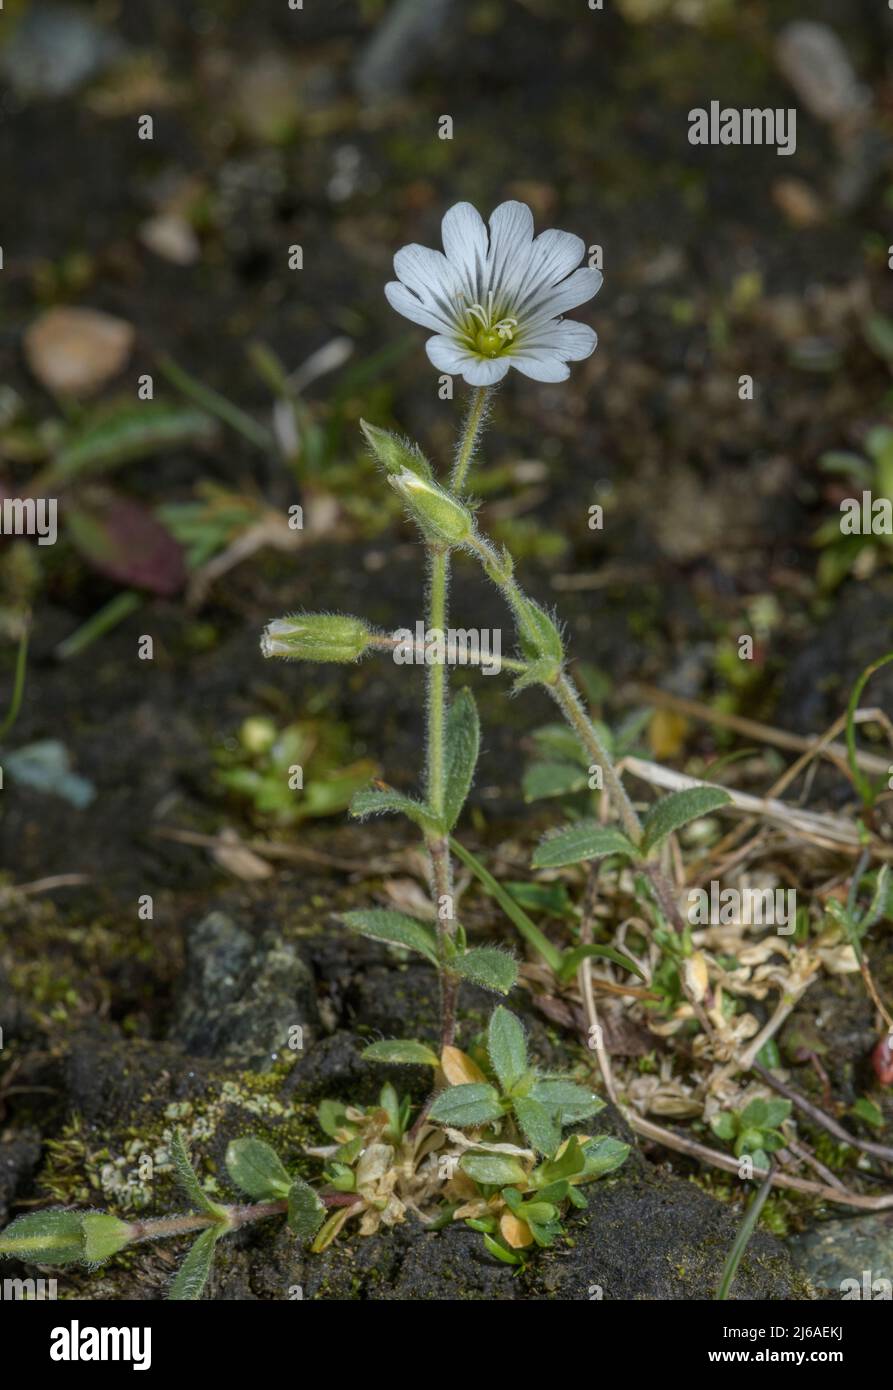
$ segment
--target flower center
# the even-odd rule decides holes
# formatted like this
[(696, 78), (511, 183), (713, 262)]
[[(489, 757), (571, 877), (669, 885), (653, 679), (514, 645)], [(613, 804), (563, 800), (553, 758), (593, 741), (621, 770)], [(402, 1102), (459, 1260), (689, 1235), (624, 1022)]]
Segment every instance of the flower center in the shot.
[(468, 320), (467, 332), (471, 345), (480, 355), (492, 358), (500, 355), (513, 340), (518, 329), (518, 320), (512, 316), (497, 318), (494, 308), (494, 293), (490, 290), (486, 306), (476, 303), (467, 304), (466, 309)]

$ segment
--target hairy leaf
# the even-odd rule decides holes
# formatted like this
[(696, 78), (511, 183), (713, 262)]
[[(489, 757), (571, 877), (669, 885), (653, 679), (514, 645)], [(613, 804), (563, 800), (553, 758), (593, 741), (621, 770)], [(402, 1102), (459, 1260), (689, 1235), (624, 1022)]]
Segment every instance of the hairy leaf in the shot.
[(478, 758), (480, 739), (479, 717), (473, 695), (469, 689), (463, 687), (450, 704), (446, 722), (445, 745), (444, 817), (448, 831), (452, 830), (459, 818), (471, 786)]
[(217, 1221), (228, 1220), (225, 1208), (211, 1200), (204, 1191), (189, 1159), (181, 1132), (176, 1129), (171, 1144), (171, 1152), (178, 1181), (185, 1194), (199, 1210), (213, 1217)]
[(292, 1180), (275, 1150), (262, 1140), (252, 1137), (231, 1140), (226, 1152), (225, 1162), (228, 1173), (235, 1186), (256, 1200), (260, 1201), (280, 1199), (288, 1194)]
[(202, 1231), (188, 1253), (174, 1280), (168, 1295), (169, 1301), (195, 1301), (200, 1300), (212, 1268), (215, 1246), (222, 1233), (221, 1229), (213, 1226)]
[(525, 1169), (518, 1159), (509, 1155), (478, 1153), (466, 1153), (459, 1162), (460, 1169), (480, 1184), (500, 1187), (525, 1181), (526, 1176)]
[(439, 1066), (439, 1057), (428, 1045), (412, 1040), (384, 1040), (368, 1045), (361, 1054), (364, 1059), (383, 1063), (418, 1064), (435, 1067)]
[(503, 995), (507, 995), (517, 982), (518, 970), (517, 961), (508, 953), (493, 947), (484, 947), (470, 950), (450, 961), (450, 969), (461, 976), (484, 988)]
[(530, 1093), (531, 1097), (549, 1109), (556, 1111), (562, 1124), (571, 1124), (597, 1114), (604, 1108), (605, 1102), (585, 1088), (565, 1079), (552, 1079), (544, 1078), (536, 1081)]
[(504, 1091), (509, 1091), (521, 1078), (528, 1069), (526, 1036), (519, 1020), (506, 1007), (500, 1006), (493, 1011), (488, 1027), (488, 1052), (493, 1069)]
[(78, 1263), (86, 1259), (82, 1213), (57, 1209), (48, 1209), (29, 1213), (18, 1218), (0, 1234), (0, 1257), (13, 1257), (29, 1263), (62, 1264)]
[(543, 840), (537, 847), (532, 862), (534, 868), (551, 868), (560, 867), (613, 854), (620, 854), (630, 858), (638, 857), (636, 847), (623, 833), (612, 827), (604, 826), (594, 821), (581, 821), (568, 826)]
[(612, 947), (587, 944), (567, 951), (563, 957), (559, 977), (562, 982), (566, 982), (573, 978), (585, 958), (602, 958), (610, 960), (645, 980), (645, 976), (635, 961), (624, 953)]
[(294, 1178), (288, 1192), (288, 1209), (287, 1224), (292, 1233), (302, 1240), (311, 1240), (322, 1226), (327, 1209), (309, 1184), (300, 1178)]
[(651, 810), (645, 820), (643, 829), (642, 850), (646, 854), (656, 848), (671, 834), (690, 822), (703, 816), (720, 807), (731, 803), (731, 796), (721, 788), (704, 785), (673, 793), (661, 799)]
[(539, 1101), (530, 1096), (514, 1099), (513, 1108), (516, 1119), (529, 1144), (539, 1152), (545, 1155), (553, 1155), (561, 1141), (560, 1127), (554, 1119), (552, 1113)]
[(433, 965), (438, 963), (435, 933), (432, 929), (406, 914), (391, 909), (362, 909), (342, 914), (341, 919), (350, 929), (374, 940), (410, 949), (424, 955)]
[(394, 813), (403, 815), (421, 828), (429, 827), (435, 824), (436, 819), (432, 811), (423, 804), (388, 787), (373, 787), (362, 788), (354, 794), (350, 804), (350, 815), (359, 818), (374, 815)]
[(503, 1112), (496, 1089), (485, 1083), (470, 1083), (449, 1088), (441, 1092), (435, 1099), (429, 1111), (429, 1117), (441, 1124), (459, 1128), (474, 1127), (486, 1124), (501, 1118)]

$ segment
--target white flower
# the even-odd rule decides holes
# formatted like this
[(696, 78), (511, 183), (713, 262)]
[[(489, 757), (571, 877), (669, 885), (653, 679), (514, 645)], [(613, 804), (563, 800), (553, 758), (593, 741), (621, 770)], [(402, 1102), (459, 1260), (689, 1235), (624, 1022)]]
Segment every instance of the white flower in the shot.
[(386, 285), (385, 292), (391, 306), (406, 317), (436, 331), (426, 344), (429, 359), (442, 372), (462, 375), (471, 386), (486, 386), (501, 380), (511, 365), (533, 380), (556, 383), (569, 377), (568, 361), (582, 360), (592, 353), (598, 340), (591, 327), (559, 316), (595, 296), (602, 282), (602, 272), (593, 268), (577, 268), (586, 248), (579, 236), (553, 229), (534, 237), (532, 211), (523, 203), (511, 201), (499, 205), (490, 216), (489, 233), (477, 210), (467, 202), (457, 203), (442, 218), (443, 253), (415, 244), (404, 247), (393, 258), (397, 280)]

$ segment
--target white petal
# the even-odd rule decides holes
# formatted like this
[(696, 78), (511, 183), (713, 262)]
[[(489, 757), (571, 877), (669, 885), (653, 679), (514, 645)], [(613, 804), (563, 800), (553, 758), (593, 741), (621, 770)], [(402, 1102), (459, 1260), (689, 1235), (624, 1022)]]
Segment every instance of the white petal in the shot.
[(426, 340), (426, 350), (429, 358), (433, 365), (439, 370), (452, 375), (461, 373), (469, 362), (476, 360), (469, 351), (458, 344), (453, 338), (445, 335), (439, 335)]
[(412, 321), (439, 332), (450, 329), (452, 325), (441, 313), (424, 306), (415, 294), (399, 281), (386, 283), (385, 295), (392, 308)]
[(523, 337), (517, 350), (522, 356), (525, 352), (553, 354), (566, 361), (578, 361), (587, 358), (595, 349), (598, 340), (595, 331), (587, 325), (574, 320), (562, 320), (547, 324)]
[(579, 264), (585, 252), (585, 245), (581, 238), (563, 231), (552, 229), (540, 234), (534, 241), (524, 281), (519, 288), (514, 310), (523, 312), (526, 306), (545, 286), (553, 286), (570, 274)]
[(512, 364), (508, 356), (503, 356), (493, 359), (476, 358), (470, 355), (467, 365), (463, 366), (462, 373), (466, 382), (471, 385), (478, 386), (487, 386), (495, 384), (505, 376)]
[(524, 354), (520, 353), (512, 355), (511, 364), (524, 375), (539, 382), (554, 383), (566, 380), (570, 374), (570, 368), (557, 356), (543, 351), (537, 353), (531, 352)]
[(483, 359), (465, 350), (452, 339), (441, 335), (426, 340), (426, 350), (433, 365), (439, 370), (452, 375), (462, 375), (467, 383), (477, 386), (492, 385), (504, 377), (511, 364), (507, 356), (496, 359)]
[(481, 216), (470, 203), (460, 202), (447, 211), (442, 221), (442, 241), (446, 257), (459, 274), (469, 303), (479, 302), (483, 290), (488, 248), (487, 230)]
[(531, 299), (525, 308), (521, 322), (521, 328), (532, 328), (548, 319), (557, 317), (568, 310), (576, 307), (592, 298), (598, 291), (603, 281), (602, 271), (594, 268), (581, 268), (553, 287), (545, 287)]
[(398, 279), (408, 287), (425, 307), (438, 314), (445, 323), (452, 323), (463, 298), (463, 289), (460, 275), (441, 252), (415, 244), (410, 244), (397, 252), (394, 258), (394, 266)]
[(490, 216), (490, 247), (488, 260), (487, 289), (493, 290), (499, 302), (504, 295), (512, 299), (525, 278), (533, 244), (533, 215), (528, 205), (515, 201), (508, 201), (499, 205)]

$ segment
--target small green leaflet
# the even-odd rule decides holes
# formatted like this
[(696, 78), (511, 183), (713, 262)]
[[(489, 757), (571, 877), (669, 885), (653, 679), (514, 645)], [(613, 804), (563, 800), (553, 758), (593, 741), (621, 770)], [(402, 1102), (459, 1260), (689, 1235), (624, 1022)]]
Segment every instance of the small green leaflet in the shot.
[(81, 1217), (84, 1240), (84, 1257), (87, 1264), (100, 1265), (110, 1258), (130, 1242), (133, 1229), (125, 1222), (110, 1214), (88, 1212)]
[(637, 858), (636, 846), (623, 833), (612, 827), (605, 826), (593, 821), (581, 821), (568, 826), (545, 839), (538, 846), (533, 857), (532, 864), (534, 868), (556, 868), (613, 854), (620, 854), (630, 858)]
[(432, 929), (406, 914), (391, 909), (366, 909), (343, 913), (341, 919), (350, 929), (377, 941), (410, 949), (422, 954), (433, 964), (438, 964), (435, 934)]
[(196, 1301), (200, 1299), (211, 1271), (216, 1242), (224, 1233), (219, 1226), (211, 1226), (202, 1231), (188, 1253), (172, 1284), (168, 1297), (169, 1301)]
[(562, 1078), (540, 1078), (535, 1083), (530, 1093), (532, 1098), (551, 1111), (557, 1112), (561, 1123), (567, 1125), (586, 1119), (600, 1112), (604, 1107), (605, 1102), (583, 1087)]
[(445, 737), (444, 819), (448, 830), (452, 830), (459, 818), (472, 783), (479, 752), (480, 726), (475, 702), (470, 690), (463, 688), (452, 701), (447, 715)]
[(533, 763), (525, 769), (522, 780), (522, 790), (525, 802), (575, 793), (586, 788), (588, 783), (588, 773), (584, 768), (568, 763), (539, 761)]
[(449, 964), (451, 970), (466, 979), (484, 988), (503, 995), (508, 994), (517, 982), (518, 966), (516, 960), (506, 952), (490, 947), (471, 949), (463, 955), (453, 958)]
[(651, 810), (645, 820), (643, 828), (642, 850), (646, 855), (658, 847), (668, 836), (690, 822), (708, 814), (722, 806), (730, 804), (733, 798), (722, 788), (703, 785), (673, 793), (661, 799)]

